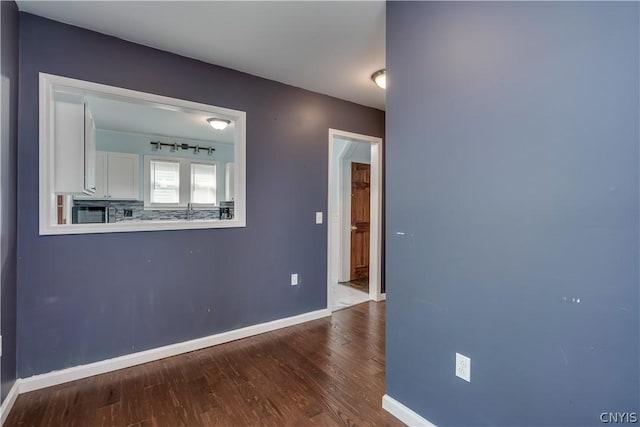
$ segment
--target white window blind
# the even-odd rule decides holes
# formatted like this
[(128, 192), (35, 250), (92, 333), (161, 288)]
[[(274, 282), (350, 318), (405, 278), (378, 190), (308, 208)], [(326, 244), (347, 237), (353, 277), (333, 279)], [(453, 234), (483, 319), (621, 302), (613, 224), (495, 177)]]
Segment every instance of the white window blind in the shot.
[(150, 170), (151, 174), (150, 181), (150, 195), (151, 203), (166, 204), (178, 204), (180, 193), (180, 162), (151, 160), (150, 163)]
[(207, 164), (191, 163), (191, 195), (190, 199), (192, 203), (201, 204), (216, 204), (216, 166), (212, 164)]

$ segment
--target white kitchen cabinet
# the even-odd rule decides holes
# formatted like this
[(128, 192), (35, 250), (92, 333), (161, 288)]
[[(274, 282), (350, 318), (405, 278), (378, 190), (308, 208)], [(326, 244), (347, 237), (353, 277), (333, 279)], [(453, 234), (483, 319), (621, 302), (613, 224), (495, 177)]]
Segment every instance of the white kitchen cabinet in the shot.
[(139, 155), (135, 154), (124, 153), (108, 152), (106, 165), (107, 187), (107, 192), (109, 198), (118, 199), (128, 199), (139, 200)]
[(95, 193), (91, 196), (81, 197), (84, 198), (103, 199), (107, 197), (108, 194), (106, 184), (107, 186), (107, 179), (106, 172), (107, 174), (106, 164), (107, 160), (105, 152), (101, 151), (96, 151), (95, 184), (96, 189)]
[(59, 194), (95, 194), (95, 183), (95, 126), (90, 112), (81, 96), (61, 93), (56, 97), (54, 113), (55, 177), (55, 192)]
[(97, 151), (95, 156), (96, 162), (96, 179), (95, 184), (96, 190), (93, 195), (76, 197), (76, 199), (104, 199), (127, 200), (139, 200), (139, 155), (127, 153)]
[(86, 103), (84, 103), (84, 114), (85, 122), (84, 126), (85, 132), (85, 149), (84, 156), (85, 154), (84, 163), (85, 167), (84, 182), (84, 189), (91, 192), (96, 192), (96, 129), (92, 114), (88, 108)]

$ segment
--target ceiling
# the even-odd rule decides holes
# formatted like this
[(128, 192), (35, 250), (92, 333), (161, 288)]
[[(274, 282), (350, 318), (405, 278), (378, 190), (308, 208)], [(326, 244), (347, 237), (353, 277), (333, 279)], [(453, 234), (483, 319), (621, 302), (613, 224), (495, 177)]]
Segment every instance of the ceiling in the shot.
[(173, 108), (113, 99), (92, 95), (87, 95), (86, 99), (93, 118), (95, 122), (96, 128), (100, 129), (139, 134), (172, 137), (232, 144), (234, 143), (235, 130), (233, 122), (223, 130), (216, 130), (211, 127), (206, 119), (213, 116), (209, 113), (180, 111)]
[(168, 1), (33, 1), (17, 0), (20, 10), (145, 45), (361, 104), (381, 109), (385, 106), (384, 91), (373, 84), (370, 77), (373, 72), (385, 66), (385, 1), (379, 1)]

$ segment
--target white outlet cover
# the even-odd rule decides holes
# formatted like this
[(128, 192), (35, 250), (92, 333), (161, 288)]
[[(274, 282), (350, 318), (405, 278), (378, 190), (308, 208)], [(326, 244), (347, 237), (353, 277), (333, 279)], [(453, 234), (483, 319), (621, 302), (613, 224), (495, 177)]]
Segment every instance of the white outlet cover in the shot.
[(316, 212), (316, 224), (322, 224), (323, 222), (323, 212)]
[(298, 285), (298, 274), (291, 274), (291, 285), (294, 286)]
[(458, 377), (470, 383), (471, 371), (471, 359), (468, 357), (458, 353), (456, 353), (455, 374)]

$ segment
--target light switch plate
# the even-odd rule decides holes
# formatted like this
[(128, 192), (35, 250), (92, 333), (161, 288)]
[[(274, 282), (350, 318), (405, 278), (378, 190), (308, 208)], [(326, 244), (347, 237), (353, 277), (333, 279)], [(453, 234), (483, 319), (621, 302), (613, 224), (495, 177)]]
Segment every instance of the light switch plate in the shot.
[(291, 274), (291, 285), (293, 286), (297, 286), (298, 284), (298, 274)]
[(470, 382), (471, 363), (471, 359), (468, 357), (458, 353), (456, 353), (455, 375), (460, 378), (468, 382)]
[(316, 224), (322, 224), (323, 222), (323, 212), (316, 212)]

